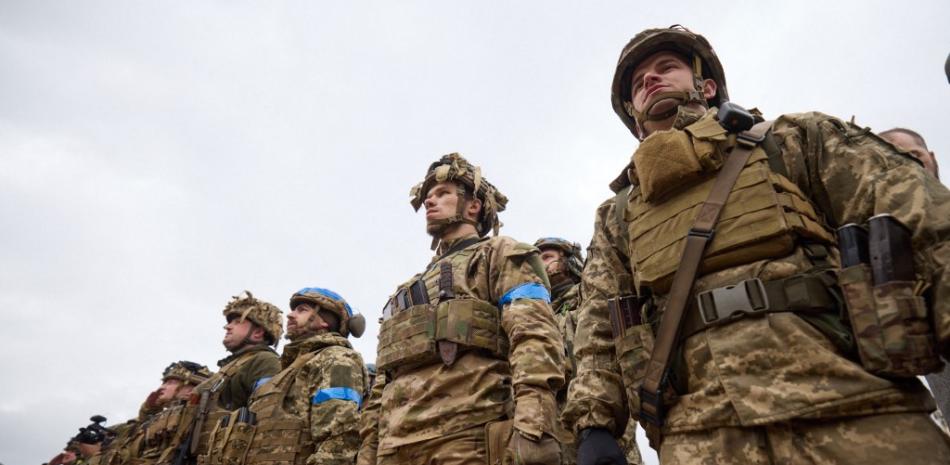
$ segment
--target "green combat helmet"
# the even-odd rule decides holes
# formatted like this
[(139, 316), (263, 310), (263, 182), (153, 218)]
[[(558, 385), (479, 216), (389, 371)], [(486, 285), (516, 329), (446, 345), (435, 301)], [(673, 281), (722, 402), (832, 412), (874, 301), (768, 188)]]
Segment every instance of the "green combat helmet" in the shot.
[(566, 263), (566, 270), (570, 276), (572, 281), (576, 283), (580, 281), (583, 268), (583, 259), (580, 244), (562, 238), (552, 237), (545, 237), (537, 240), (533, 245), (542, 251), (547, 248), (554, 248), (563, 252)]
[[(719, 106), (728, 99), (728, 95), (723, 67), (709, 42), (703, 36), (693, 33), (678, 24), (665, 29), (647, 29), (636, 35), (624, 48), (619, 58), (611, 90), (611, 98), (614, 110), (625, 124), (638, 139), (643, 140), (641, 122), (649, 120), (663, 120), (675, 115), (678, 106), (674, 106), (671, 110), (658, 114), (653, 114), (649, 111), (659, 102), (667, 98), (679, 99), (682, 105), (689, 103), (699, 103), (705, 106)], [(685, 57), (692, 67), (695, 87), (692, 92), (659, 92), (652, 105), (639, 112), (635, 110), (632, 103), (631, 84), (632, 74), (636, 66), (645, 59), (660, 51), (675, 52)], [(702, 85), (703, 79), (711, 79), (717, 83), (717, 94), (707, 102), (703, 96)]]
[(212, 374), (206, 366), (190, 361), (178, 361), (170, 364), (163, 372), (162, 381), (166, 381), (169, 379), (178, 379), (187, 385), (191, 385), (195, 386), (211, 377)]
[(340, 319), (340, 334), (346, 338), (350, 333), (355, 337), (359, 338), (365, 330), (365, 319), (362, 314), (354, 313), (350, 305), (338, 294), (328, 289), (313, 287), (306, 287), (294, 293), (290, 300), (291, 309), (302, 303), (308, 303), (315, 306), (319, 309), (330, 311)]
[(278, 344), (283, 333), (283, 314), (277, 306), (254, 298), (250, 291), (245, 290), (243, 295), (234, 296), (221, 313), (230, 321), (232, 317), (247, 319), (263, 328), (269, 344), (274, 346)]
[[(502, 224), (498, 218), (498, 213), (505, 210), (508, 199), (494, 186), (482, 177), (480, 168), (471, 164), (457, 152), (442, 156), (438, 161), (431, 164), (427, 171), (424, 180), (412, 188), (410, 192), (412, 206), (417, 212), (423, 204), (428, 191), (437, 183), (447, 181), (455, 181), (459, 186), (458, 192), (459, 200), (456, 215), (438, 221), (445, 226), (457, 223), (468, 223), (475, 226), (480, 236), (485, 236), (490, 230), (496, 236)], [(463, 217), (464, 197), (467, 192), (471, 193), (482, 202), (482, 209), (481, 216), (475, 223)]]

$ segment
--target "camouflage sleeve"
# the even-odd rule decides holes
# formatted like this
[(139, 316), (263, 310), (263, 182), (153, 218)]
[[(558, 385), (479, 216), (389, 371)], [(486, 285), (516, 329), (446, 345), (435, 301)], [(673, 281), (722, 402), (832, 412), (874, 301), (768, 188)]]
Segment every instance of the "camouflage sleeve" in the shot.
[(385, 372), (378, 372), (369, 397), (364, 406), (360, 420), (360, 433), (361, 443), (357, 460), (357, 465), (375, 465), (377, 462), (379, 419), (381, 404), (381, 396), (387, 381), (387, 377)]
[(625, 256), (613, 246), (619, 234), (618, 225), (615, 219), (615, 200), (611, 199), (602, 204), (597, 210), (592, 240), (588, 250), (588, 258), (583, 273), (581, 285), (582, 302), (578, 310), (574, 349), (577, 371), (569, 389), (567, 405), (562, 415), (564, 426), (575, 433), (588, 428), (602, 428), (610, 430), (617, 438), (623, 434), (627, 418), (627, 404), (619, 368), (616, 363), (606, 299), (631, 292), (632, 279)]
[(538, 439), (545, 433), (554, 436), (557, 417), (555, 394), (564, 384), (563, 344), (551, 310), (547, 279), (536, 248), (507, 238), (499, 238), (491, 268), (493, 301), (502, 309), (502, 326), (510, 341), (509, 358), (515, 402), (514, 427), (530, 437)]
[(950, 191), (932, 176), (928, 174), (916, 160), (901, 152), (866, 129), (819, 113), (785, 115), (776, 121), (773, 131), (782, 147), (790, 178), (811, 193), (816, 204), (828, 214), (828, 221), (835, 227), (849, 223), (863, 223), (876, 214), (889, 213), (911, 230), (916, 271), (929, 284), (929, 304), (933, 312), (936, 332), (944, 358), (950, 357)]
[(364, 388), (363, 362), (359, 354), (352, 349), (341, 347), (332, 347), (323, 350), (308, 363), (310, 374), (310, 433), (315, 445), (315, 451), (307, 460), (307, 465), (335, 465), (352, 464), (355, 460), (359, 445), (359, 418)]

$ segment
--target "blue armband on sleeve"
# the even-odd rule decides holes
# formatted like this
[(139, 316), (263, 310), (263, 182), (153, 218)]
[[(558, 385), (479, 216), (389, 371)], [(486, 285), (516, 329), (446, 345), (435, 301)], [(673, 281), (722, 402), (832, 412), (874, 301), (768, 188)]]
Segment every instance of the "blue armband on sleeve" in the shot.
[(265, 384), (273, 378), (268, 376), (269, 377), (263, 377), (258, 379), (254, 384), (251, 392), (255, 391), (261, 386)]
[(550, 304), (550, 293), (544, 285), (537, 283), (524, 283), (509, 290), (503, 295), (499, 301), (499, 308), (515, 300), (522, 299), (542, 300)]
[(312, 404), (317, 405), (330, 400), (344, 400), (356, 403), (359, 408), (362, 402), (362, 395), (354, 389), (347, 387), (332, 387), (318, 390), (312, 397)]

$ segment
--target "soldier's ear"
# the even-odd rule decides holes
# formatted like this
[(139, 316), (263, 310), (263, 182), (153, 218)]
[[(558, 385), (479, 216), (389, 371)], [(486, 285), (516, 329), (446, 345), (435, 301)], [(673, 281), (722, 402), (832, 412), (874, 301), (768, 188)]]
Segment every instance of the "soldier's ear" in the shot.
[(477, 198), (473, 198), (470, 200), (466, 200), (465, 211), (466, 215), (470, 217), (471, 219), (478, 220), (479, 217), (482, 210), (482, 201)]
[(703, 95), (706, 100), (711, 100), (716, 96), (718, 88), (716, 82), (711, 79), (705, 79), (703, 82)]

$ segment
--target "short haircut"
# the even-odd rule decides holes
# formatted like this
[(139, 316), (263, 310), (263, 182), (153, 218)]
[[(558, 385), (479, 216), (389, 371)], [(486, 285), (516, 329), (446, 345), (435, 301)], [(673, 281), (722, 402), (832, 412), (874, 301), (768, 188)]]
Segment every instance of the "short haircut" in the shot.
[(924, 149), (929, 150), (925, 141), (923, 137), (918, 133), (910, 129), (900, 127), (896, 127), (879, 133), (879, 136), (884, 136), (889, 134), (898, 133), (902, 133), (915, 139)]

